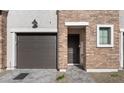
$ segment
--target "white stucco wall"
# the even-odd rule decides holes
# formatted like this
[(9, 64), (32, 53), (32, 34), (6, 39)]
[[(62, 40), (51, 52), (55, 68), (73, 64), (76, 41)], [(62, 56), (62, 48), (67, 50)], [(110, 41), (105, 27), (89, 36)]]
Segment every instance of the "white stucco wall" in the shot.
[[(16, 34), (14, 33), (21, 32), (34, 32), (32, 33), (37, 32), (56, 32), (57, 34), (57, 15), (55, 10), (11, 10), (8, 12), (7, 23), (7, 69), (14, 69), (16, 66), (16, 58), (15, 60), (16, 56)], [(32, 28), (32, 22), (35, 18), (38, 23), (38, 28)]]
[(10, 10), (8, 14), (8, 19), (7, 17), (8, 22), (7, 24), (8, 28), (23, 28), (21, 27), (26, 28), (32, 28), (32, 22), (35, 18), (36, 19), (38, 23), (38, 27), (41, 28), (57, 28), (57, 20), (56, 22), (57, 18), (56, 12), (55, 10), (51, 11), (53, 10), (28, 10), (30, 11), (24, 10)]

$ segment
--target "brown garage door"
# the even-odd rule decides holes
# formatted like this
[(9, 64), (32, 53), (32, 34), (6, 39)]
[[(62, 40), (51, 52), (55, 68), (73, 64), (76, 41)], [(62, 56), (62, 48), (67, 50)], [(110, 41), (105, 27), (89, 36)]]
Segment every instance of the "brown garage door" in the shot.
[(22, 33), (24, 34), (20, 33), (22, 34), (17, 34), (17, 38), (18, 42), (17, 47), (17, 68), (21, 68), (28, 69), (32, 68), (36, 69), (40, 68), (51, 69), (55, 69), (56, 67), (56, 34), (39, 34), (41, 33), (36, 34)]

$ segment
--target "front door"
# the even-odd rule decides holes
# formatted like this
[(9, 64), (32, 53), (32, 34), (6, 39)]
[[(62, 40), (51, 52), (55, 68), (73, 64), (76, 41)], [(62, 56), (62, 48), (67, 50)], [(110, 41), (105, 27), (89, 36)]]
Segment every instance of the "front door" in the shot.
[(79, 58), (80, 60), (79, 53), (80, 55), (79, 50), (79, 40), (80, 42), (79, 38), (79, 34), (69, 34), (68, 37), (68, 63), (71, 64), (79, 64), (80, 62), (80, 61)]

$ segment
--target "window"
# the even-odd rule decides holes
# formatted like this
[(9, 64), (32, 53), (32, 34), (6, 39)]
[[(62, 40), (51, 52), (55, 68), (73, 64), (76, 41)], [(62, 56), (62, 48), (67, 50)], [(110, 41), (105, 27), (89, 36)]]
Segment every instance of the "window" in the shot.
[(113, 47), (113, 25), (97, 25), (97, 47)]

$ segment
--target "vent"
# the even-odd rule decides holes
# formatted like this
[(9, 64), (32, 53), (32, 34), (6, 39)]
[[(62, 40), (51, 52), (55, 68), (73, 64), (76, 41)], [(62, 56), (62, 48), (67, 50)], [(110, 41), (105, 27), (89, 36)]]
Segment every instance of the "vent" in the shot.
[(13, 80), (22, 80), (30, 73), (20, 73), (20, 74), (16, 76)]

